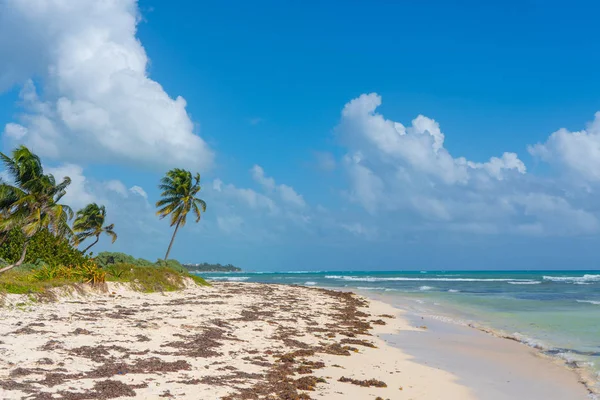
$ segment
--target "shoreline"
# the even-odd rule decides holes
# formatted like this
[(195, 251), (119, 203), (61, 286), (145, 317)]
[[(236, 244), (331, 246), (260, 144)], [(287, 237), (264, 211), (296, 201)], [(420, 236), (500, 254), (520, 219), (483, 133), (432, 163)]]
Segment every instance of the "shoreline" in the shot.
[(357, 293), (372, 299), (390, 304), (415, 326), (420, 325), (427, 328), (427, 335), (415, 335), (410, 332), (402, 332), (384, 337), (389, 343), (401, 347), (419, 362), (445, 369), (459, 377), (459, 381), (472, 389), (478, 398), (495, 399), (525, 398), (532, 399), (597, 399), (597, 393), (593, 387), (593, 381), (586, 377), (587, 370), (581, 367), (574, 368), (568, 365), (563, 358), (546, 355), (541, 349), (531, 346), (515, 338), (482, 326), (461, 324), (449, 318), (438, 318), (405, 309), (396, 303), (393, 304), (372, 293), (365, 294), (360, 291)]
[[(476, 321), (465, 321), (459, 318), (455, 318), (451, 316), (431, 314), (428, 312), (411, 311), (394, 302), (389, 301), (385, 296), (378, 295), (375, 293), (357, 289), (355, 293), (371, 299), (385, 302), (392, 305), (406, 315), (412, 315), (414, 320), (426, 318), (430, 324), (432, 320), (437, 324), (453, 326), (466, 331), (472, 330), (481, 333), (499, 340), (513, 342), (523, 347), (523, 352), (533, 352), (536, 357), (542, 358), (549, 363), (553, 365), (558, 365), (563, 369), (575, 375), (579, 384), (583, 386), (588, 393), (588, 397), (594, 400), (600, 398), (600, 377), (596, 376), (590, 365), (581, 365), (576, 361), (570, 361), (560, 353), (553, 353), (552, 350), (525, 336), (517, 334), (511, 334), (502, 330), (496, 329)], [(405, 297), (400, 299), (406, 301)]]
[[(232, 282), (213, 282), (212, 288), (191, 285), (182, 291), (146, 294), (132, 291), (122, 284), (110, 284), (108, 292), (71, 293), (51, 303), (27, 304), (27, 296), (11, 295), (0, 320), (0, 397), (8, 399), (82, 399), (131, 397), (220, 398), (232, 400), (239, 398), (262, 398), (270, 393), (285, 398), (312, 399), (456, 399), (465, 400), (481, 398), (481, 387), (463, 370), (436, 360), (436, 354), (419, 354), (416, 347), (448, 342), (455, 351), (440, 361), (464, 358), (470, 351), (446, 340), (431, 339), (437, 332), (428, 320), (425, 328), (410, 318), (406, 310), (365, 293), (307, 286)], [(516, 355), (523, 355), (528, 346), (479, 332), (494, 340), (492, 347), (506, 348), (508, 342), (518, 347)], [(588, 398), (582, 384), (565, 378), (564, 383), (575, 395), (567, 399)], [(540, 360), (534, 367), (550, 370), (550, 360)], [(470, 365), (475, 365), (486, 357), (471, 353)], [(554, 398), (528, 396), (523, 398)]]

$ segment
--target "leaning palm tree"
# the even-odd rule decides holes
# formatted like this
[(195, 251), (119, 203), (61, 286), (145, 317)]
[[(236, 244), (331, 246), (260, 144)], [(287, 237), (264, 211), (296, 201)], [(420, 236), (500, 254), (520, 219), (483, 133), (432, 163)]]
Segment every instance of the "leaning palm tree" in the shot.
[(97, 244), (102, 233), (104, 233), (111, 237), (113, 244), (117, 239), (117, 235), (114, 231), (114, 224), (104, 226), (106, 214), (105, 206), (98, 206), (95, 202), (76, 212), (76, 219), (73, 224), (73, 231), (75, 234), (75, 243), (78, 244), (88, 238), (95, 237), (95, 241), (85, 248), (82, 252), (85, 253), (92, 247)]
[(15, 228), (20, 229), (25, 236), (25, 240), (20, 258), (15, 263), (0, 269), (0, 273), (21, 265), (25, 259), (27, 248), (32, 237), (43, 229), (47, 229), (57, 236), (68, 235), (72, 232), (67, 222), (74, 216), (72, 211), (68, 206), (57, 203), (66, 193), (66, 189), (71, 182), (70, 178), (66, 177), (58, 185), (51, 174), (44, 174), (41, 162), (38, 156), (32, 153), (25, 146), (21, 146), (12, 151), (12, 158), (0, 152), (0, 158), (15, 185), (0, 183), (0, 231), (7, 232)]
[(155, 204), (158, 209), (157, 214), (161, 219), (170, 215), (170, 225), (175, 227), (174, 232), (165, 256), (165, 261), (167, 261), (176, 235), (180, 227), (185, 226), (187, 215), (192, 210), (196, 218), (196, 222), (199, 222), (201, 218), (201, 212), (206, 212), (206, 203), (202, 200), (196, 197), (201, 188), (200, 183), (200, 176), (198, 173), (194, 176), (188, 171), (181, 169), (172, 169), (162, 178), (159, 187), (162, 191), (160, 200)]

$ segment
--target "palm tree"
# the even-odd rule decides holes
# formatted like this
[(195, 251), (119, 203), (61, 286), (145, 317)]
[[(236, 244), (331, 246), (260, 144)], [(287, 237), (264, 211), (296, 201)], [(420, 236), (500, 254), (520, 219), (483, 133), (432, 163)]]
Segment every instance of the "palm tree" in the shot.
[(75, 234), (75, 242), (78, 244), (88, 238), (95, 237), (95, 241), (83, 250), (83, 253), (85, 253), (98, 242), (101, 234), (105, 233), (111, 237), (113, 244), (117, 239), (117, 235), (114, 231), (114, 224), (104, 226), (106, 211), (104, 206), (99, 206), (95, 203), (87, 205), (84, 209), (77, 211), (75, 220), (73, 224), (73, 231)]
[(175, 226), (174, 232), (165, 256), (165, 261), (167, 261), (176, 235), (179, 228), (185, 225), (188, 212), (193, 211), (196, 217), (196, 222), (199, 222), (201, 218), (201, 212), (206, 212), (206, 203), (202, 200), (196, 197), (201, 188), (200, 183), (200, 176), (198, 173), (193, 177), (191, 172), (181, 169), (175, 169), (169, 170), (161, 180), (159, 187), (162, 191), (160, 200), (155, 204), (158, 209), (157, 214), (161, 219), (170, 215), (170, 226)]
[(27, 248), (32, 237), (43, 229), (47, 229), (57, 236), (68, 235), (72, 232), (67, 222), (74, 216), (72, 211), (68, 206), (57, 203), (66, 193), (66, 189), (71, 182), (70, 178), (66, 177), (58, 185), (51, 174), (44, 174), (41, 162), (38, 156), (32, 153), (25, 146), (21, 146), (12, 151), (12, 158), (0, 152), (0, 158), (15, 184), (0, 183), (0, 229), (3, 233), (15, 228), (20, 229), (26, 237), (21, 256), (15, 263), (0, 269), (0, 273), (21, 265), (25, 259)]

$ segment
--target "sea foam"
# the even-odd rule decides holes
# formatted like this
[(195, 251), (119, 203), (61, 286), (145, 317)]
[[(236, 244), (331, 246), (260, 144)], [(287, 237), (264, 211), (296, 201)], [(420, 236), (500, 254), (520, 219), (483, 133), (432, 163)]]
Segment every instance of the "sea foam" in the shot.
[(224, 277), (207, 277), (207, 279), (212, 280), (223, 280), (235, 282), (236, 281), (245, 281), (249, 279), (249, 277), (230, 277), (226, 276)]
[(376, 277), (364, 276), (366, 277), (354, 276), (326, 275), (325, 279), (335, 279), (347, 281), (379, 282), (388, 281), (421, 281), (425, 282), (430, 281), (459, 282), (535, 282), (528, 279), (492, 278), (422, 278), (400, 277)]
[(600, 305), (600, 301), (586, 300), (575, 300), (579, 303), (586, 303), (596, 305)]
[(585, 275), (579, 277), (565, 276), (559, 276), (561, 277), (553, 276), (543, 276), (543, 279), (548, 281), (557, 282), (571, 283), (580, 284), (584, 284), (594, 282), (600, 282), (600, 275), (585, 274)]

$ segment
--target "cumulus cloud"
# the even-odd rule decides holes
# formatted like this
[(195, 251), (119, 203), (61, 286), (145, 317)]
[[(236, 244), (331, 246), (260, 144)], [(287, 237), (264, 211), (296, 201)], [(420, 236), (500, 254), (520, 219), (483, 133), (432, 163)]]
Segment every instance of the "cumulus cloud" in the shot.
[(258, 165), (254, 165), (251, 171), (253, 179), (269, 191), (275, 190), (283, 201), (288, 204), (301, 208), (305, 207), (306, 205), (305, 201), (302, 195), (298, 194), (292, 187), (284, 184), (277, 185), (274, 179), (265, 175), (263, 168)]
[(250, 170), (250, 175), (260, 186), (261, 190), (257, 191), (251, 188), (237, 186), (230, 183), (225, 183), (220, 179), (213, 180), (212, 185), (207, 186), (206, 198), (212, 214), (216, 215), (216, 225), (223, 234), (234, 234), (247, 240), (254, 241), (260, 241), (264, 240), (277, 241), (284, 239), (283, 232), (292, 235), (296, 232), (312, 233), (312, 214), (302, 195), (298, 194), (291, 186), (277, 182), (266, 174), (263, 168), (255, 164)]
[(124, 197), (127, 197), (128, 194), (126, 186), (120, 181), (118, 180), (111, 180), (105, 183), (107, 189), (114, 192), (119, 194)]
[(527, 171), (525, 166), (514, 153), (506, 153), (500, 158), (495, 157), (484, 163), (477, 163), (467, 160), (463, 157), (455, 158), (444, 148), (445, 135), (441, 132), (439, 124), (433, 119), (420, 115), (412, 121), (412, 126), (406, 127), (398, 122), (386, 119), (375, 111), (382, 103), (381, 97), (375, 93), (362, 95), (346, 104), (342, 112), (342, 118), (337, 130), (340, 134), (344, 143), (351, 147), (361, 148), (365, 157), (373, 156), (373, 161), (391, 165), (397, 168), (406, 167), (446, 184), (466, 184), (472, 177), (475, 170), (487, 171), (492, 178), (500, 179), (514, 171), (523, 174)]
[[(541, 235), (555, 234), (562, 235), (589, 234), (597, 232), (600, 228), (596, 215), (586, 210), (582, 202), (566, 197), (556, 182), (527, 175), (527, 169), (516, 153), (506, 152), (482, 162), (454, 156), (444, 147), (446, 137), (437, 121), (422, 115), (417, 116), (409, 126), (387, 119), (376, 111), (383, 101), (378, 94), (364, 94), (344, 105), (336, 133), (347, 151), (343, 164), (349, 181), (349, 187), (345, 193), (349, 199), (377, 218), (380, 225), (392, 225), (394, 221), (411, 221), (416, 229), (446, 230), (487, 234), (510, 233)], [(571, 133), (560, 131), (552, 135), (547, 143), (534, 146), (529, 151), (549, 161), (560, 160), (568, 167), (591, 179), (600, 171), (600, 123), (594, 122), (585, 132)]]
[(148, 196), (146, 192), (142, 187), (135, 185), (130, 188), (129, 191), (134, 194), (142, 197), (147, 200), (148, 198)]
[(589, 123), (586, 129), (581, 131), (571, 132), (564, 128), (552, 133), (545, 143), (540, 143), (528, 147), (529, 152), (533, 155), (560, 168), (563, 168), (572, 175), (583, 180), (591, 182), (596, 182), (600, 181), (600, 112), (596, 112), (593, 122)]
[(225, 184), (219, 179), (215, 179), (212, 186), (214, 191), (220, 195), (229, 199), (238, 201), (253, 209), (261, 209), (269, 211), (271, 213), (275, 214), (279, 212), (279, 208), (272, 199), (249, 188), (239, 188), (231, 184)]
[(46, 167), (45, 172), (52, 174), (58, 182), (67, 177), (71, 178), (71, 183), (67, 189), (66, 195), (61, 199), (61, 203), (69, 205), (75, 210), (85, 207), (88, 204), (99, 201), (99, 197), (93, 193), (88, 180), (84, 174), (83, 168), (74, 164), (65, 164), (57, 167)]
[(267, 177), (265, 175), (263, 168), (255, 164), (251, 170), (251, 171), (253, 179), (266, 188), (270, 190), (276, 189), (275, 188), (275, 182), (273, 178)]
[[(35, 0), (5, 0), (0, 5), (0, 91), (16, 84), (25, 84), (21, 93), (22, 112), (17, 123), (8, 123), (4, 129), (6, 139), (13, 142), (24, 142), (42, 156), (74, 161), (90, 161), (102, 163), (122, 163), (162, 169), (175, 165), (202, 170), (212, 166), (214, 155), (203, 139), (194, 133), (194, 125), (186, 111), (186, 101), (181, 97), (171, 98), (159, 84), (148, 76), (148, 58), (142, 45), (136, 36), (136, 27), (140, 19), (136, 0), (85, 0), (73, 1), (49, 0), (42, 2)], [(30, 78), (39, 78), (42, 88), (41, 93)]]

